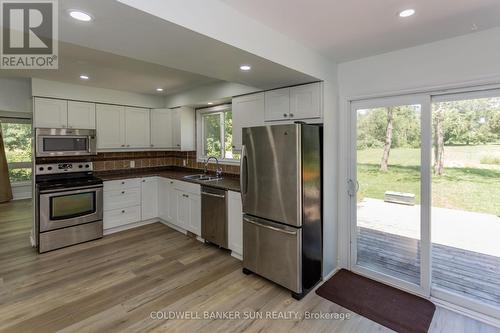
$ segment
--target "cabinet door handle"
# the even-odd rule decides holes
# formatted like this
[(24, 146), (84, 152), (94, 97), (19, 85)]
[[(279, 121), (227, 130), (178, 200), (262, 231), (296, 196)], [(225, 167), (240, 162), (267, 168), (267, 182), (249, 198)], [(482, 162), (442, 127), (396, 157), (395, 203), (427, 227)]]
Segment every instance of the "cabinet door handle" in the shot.
[(285, 117), (289, 116), (285, 113), (283, 115), (283, 117), (287, 118)]
[(151, 143), (150, 147), (154, 147), (153, 143), (152, 145)]
[(122, 143), (121, 147), (125, 147), (124, 143), (123, 145)]
[(294, 114), (292, 113), (289, 114), (290, 117), (294, 117)]
[(125, 210), (122, 210), (121, 213), (125, 213)]
[(128, 147), (130, 147), (130, 144), (125, 145)]
[(125, 181), (122, 181), (121, 184), (124, 185), (125, 183)]
[(125, 191), (122, 191), (121, 194), (125, 194)]

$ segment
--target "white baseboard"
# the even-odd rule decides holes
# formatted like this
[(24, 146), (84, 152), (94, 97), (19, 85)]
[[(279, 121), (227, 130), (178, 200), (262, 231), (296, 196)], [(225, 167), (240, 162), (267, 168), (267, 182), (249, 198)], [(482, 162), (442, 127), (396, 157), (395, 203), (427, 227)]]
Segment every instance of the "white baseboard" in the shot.
[(335, 268), (331, 271), (327, 273), (327, 274), (323, 276), (322, 280), (325, 281), (332, 277), (334, 274), (338, 272), (339, 268), (337, 267)]
[(155, 218), (153, 219), (136, 222), (121, 226), (108, 229), (105, 229), (103, 232), (104, 235), (109, 235), (118, 232), (123, 231), (134, 228), (158, 222), (162, 222), (159, 219)]
[(187, 230), (181, 228), (169, 222), (162, 219), (158, 219), (158, 221), (166, 225), (171, 228), (184, 234), (187, 234)]
[(231, 256), (241, 261), (243, 260), (243, 256), (240, 254), (233, 251), (231, 251)]

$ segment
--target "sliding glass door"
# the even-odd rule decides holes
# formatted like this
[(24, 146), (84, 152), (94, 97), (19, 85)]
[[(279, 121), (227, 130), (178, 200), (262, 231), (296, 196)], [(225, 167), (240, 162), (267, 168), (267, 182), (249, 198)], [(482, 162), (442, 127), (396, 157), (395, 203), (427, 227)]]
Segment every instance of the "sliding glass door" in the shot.
[(500, 315), (500, 90), (474, 93), (437, 96), (433, 98), (432, 111), (433, 158), (432, 169), (432, 295), (483, 312)]
[(423, 252), (423, 243), (428, 245), (428, 214), (422, 211), (422, 200), (429, 197), (422, 192), (422, 170), (423, 160), (428, 160), (429, 148), (422, 145), (422, 134), (423, 110), (429, 108), (429, 100), (421, 96), (410, 96), (403, 98), (382, 99), (354, 103), (352, 113), (353, 121), (357, 126), (353, 128), (351, 149), (353, 160), (351, 171), (352, 216), (354, 217), (352, 227), (351, 251), (352, 269), (374, 278), (419, 294), (428, 294), (427, 252)]
[(479, 92), (441, 95), (419, 95), (351, 102), (350, 166), (349, 183), (351, 234), (351, 269), (361, 274), (411, 292), (449, 302), (489, 315), (500, 318), (500, 89)]

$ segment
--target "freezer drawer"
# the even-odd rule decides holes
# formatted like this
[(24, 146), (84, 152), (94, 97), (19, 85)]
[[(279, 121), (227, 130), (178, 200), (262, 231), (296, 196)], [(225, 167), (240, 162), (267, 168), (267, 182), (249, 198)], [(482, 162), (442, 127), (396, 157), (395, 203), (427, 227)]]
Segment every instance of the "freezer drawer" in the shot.
[(301, 255), (302, 229), (283, 225), (266, 220), (246, 215), (243, 216), (243, 267), (251, 271), (287, 288), (296, 293), (302, 293)]

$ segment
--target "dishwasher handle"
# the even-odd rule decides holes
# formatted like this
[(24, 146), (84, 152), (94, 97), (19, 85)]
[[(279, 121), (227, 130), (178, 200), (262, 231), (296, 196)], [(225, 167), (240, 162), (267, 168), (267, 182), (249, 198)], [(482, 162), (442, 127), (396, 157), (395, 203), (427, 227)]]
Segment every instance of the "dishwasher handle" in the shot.
[(213, 197), (221, 198), (225, 198), (225, 195), (222, 195), (210, 193), (202, 191), (201, 194), (204, 195), (210, 196)]

